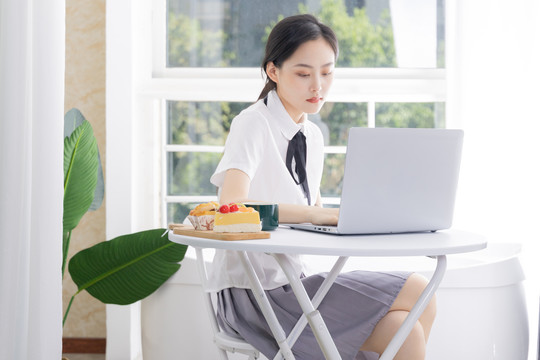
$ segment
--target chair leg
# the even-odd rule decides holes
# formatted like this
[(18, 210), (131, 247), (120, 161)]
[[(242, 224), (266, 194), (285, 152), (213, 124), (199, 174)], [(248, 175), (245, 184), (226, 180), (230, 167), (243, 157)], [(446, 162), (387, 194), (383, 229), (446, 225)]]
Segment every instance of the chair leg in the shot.
[(229, 360), (228, 355), (226, 351), (220, 348), (218, 348), (219, 355), (219, 359), (222, 360)]

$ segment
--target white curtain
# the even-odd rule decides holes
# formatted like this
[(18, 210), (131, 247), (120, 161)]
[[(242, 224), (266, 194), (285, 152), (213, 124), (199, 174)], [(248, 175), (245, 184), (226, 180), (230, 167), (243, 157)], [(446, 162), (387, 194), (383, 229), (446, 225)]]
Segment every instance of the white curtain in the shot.
[(538, 323), (538, 297), (540, 289), (540, 237), (538, 230), (540, 219), (540, 3), (536, 0), (516, 0), (512, 1), (494, 0), (458, 0), (447, 1), (449, 26), (446, 44), (448, 80), (449, 85), (447, 109), (448, 113), (447, 120), (452, 126), (463, 128), (465, 132), (463, 159), (455, 216), (455, 227), (484, 234), (489, 242), (513, 242), (522, 244), (521, 262), (526, 276), (525, 288), (529, 306), (531, 358), (536, 358), (536, 351)]
[(62, 316), (61, 277), (63, 184), (63, 135), (65, 40), (65, 0), (0, 0), (0, 359), (32, 360), (37, 359), (61, 359)]

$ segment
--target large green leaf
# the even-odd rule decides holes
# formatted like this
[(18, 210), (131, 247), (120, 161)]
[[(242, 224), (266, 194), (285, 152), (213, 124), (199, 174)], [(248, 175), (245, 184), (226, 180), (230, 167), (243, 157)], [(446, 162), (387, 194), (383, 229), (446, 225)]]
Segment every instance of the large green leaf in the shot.
[[(64, 137), (69, 137), (77, 127), (81, 125), (85, 120), (85, 118), (79, 110), (75, 108), (72, 108), (65, 114), (64, 119)], [(101, 205), (103, 201), (104, 195), (104, 179), (102, 166), (100, 157), (99, 148), (98, 149), (98, 167), (97, 182), (94, 194), (94, 198), (92, 203), (89, 209), (91, 211), (97, 210)]]
[(155, 229), (121, 236), (108, 241), (102, 242), (80, 252), (73, 256), (69, 263), (69, 271), (73, 280), (78, 286), (78, 292), (85, 290), (103, 303), (124, 305), (133, 303), (144, 298), (152, 293), (180, 268), (179, 262), (184, 258), (187, 246), (171, 242), (164, 234), (166, 229)]
[(75, 108), (71, 108), (64, 116), (64, 138), (70, 136), (76, 128), (82, 124), (85, 120), (85, 118), (79, 110)]
[(99, 162), (97, 154), (97, 145), (92, 128), (89, 122), (85, 120), (72, 132), (72, 134), (64, 139), (64, 205), (63, 224), (64, 232), (68, 232), (75, 228), (82, 217), (88, 210), (93, 201), (97, 181), (98, 167)]
[(94, 211), (98, 209), (101, 205), (103, 201), (104, 197), (104, 191), (105, 191), (103, 171), (102, 166), (100, 153), (98, 147), (98, 170), (96, 188), (95, 187), (94, 197), (93, 201), (88, 211)]

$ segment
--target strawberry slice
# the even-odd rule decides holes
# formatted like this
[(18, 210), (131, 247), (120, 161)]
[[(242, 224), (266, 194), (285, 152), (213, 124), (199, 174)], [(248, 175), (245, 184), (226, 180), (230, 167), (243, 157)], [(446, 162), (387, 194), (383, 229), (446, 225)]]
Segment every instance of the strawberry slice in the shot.
[(219, 208), (219, 212), (222, 213), (229, 213), (230, 210), (228, 205), (223, 205)]
[(230, 212), (237, 212), (239, 209), (237, 204), (231, 204), (229, 207)]

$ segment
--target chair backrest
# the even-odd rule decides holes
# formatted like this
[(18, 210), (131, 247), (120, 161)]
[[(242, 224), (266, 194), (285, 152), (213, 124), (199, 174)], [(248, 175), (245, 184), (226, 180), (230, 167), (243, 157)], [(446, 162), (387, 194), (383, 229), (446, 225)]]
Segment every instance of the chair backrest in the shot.
[(230, 336), (220, 329), (216, 316), (216, 312), (212, 298), (212, 294), (208, 289), (208, 279), (206, 265), (203, 252), (201, 248), (195, 248), (197, 265), (202, 286), (204, 293), (204, 300), (213, 333), (214, 341), (218, 349), (219, 355), (221, 360), (228, 360), (227, 352), (236, 353), (241, 353), (247, 355), (250, 360), (254, 360), (259, 358), (259, 351), (245, 341), (234, 337)]

